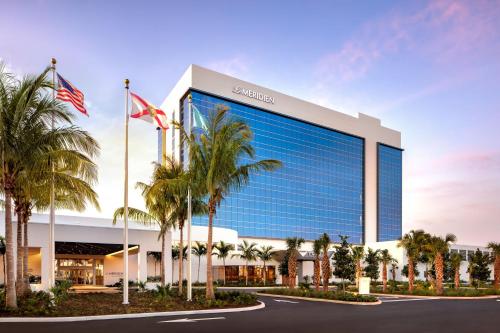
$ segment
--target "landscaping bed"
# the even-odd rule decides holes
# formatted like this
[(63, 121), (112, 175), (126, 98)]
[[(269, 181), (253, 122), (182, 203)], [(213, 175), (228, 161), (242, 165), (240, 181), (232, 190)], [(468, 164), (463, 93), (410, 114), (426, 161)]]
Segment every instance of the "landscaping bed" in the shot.
[(310, 289), (297, 289), (282, 288), (278, 289), (267, 289), (258, 292), (262, 294), (302, 297), (317, 299), (324, 299), (338, 301), (349, 302), (370, 303), (378, 301), (376, 297), (368, 295), (362, 295), (351, 293), (352, 292), (330, 291), (325, 292), (323, 291), (318, 291)]
[(377, 288), (372, 290), (373, 293), (385, 294), (398, 296), (396, 295), (430, 296), (434, 297), (438, 296), (449, 297), (478, 297), (485, 296), (500, 295), (500, 290), (490, 289), (459, 288), (459, 289), (445, 288), (442, 295), (437, 295), (434, 289), (425, 289), (417, 288), (411, 293), (406, 289), (401, 288), (393, 289), (389, 288), (386, 292), (383, 292), (382, 289)]
[(86, 316), (118, 314), (175, 311), (243, 307), (257, 305), (257, 295), (235, 291), (228, 292), (220, 291), (216, 292), (216, 300), (212, 301), (205, 300), (205, 290), (193, 290), (193, 302), (187, 302), (184, 295), (180, 297), (176, 295), (177, 290), (165, 288), (159, 288), (155, 291), (131, 292), (129, 296), (129, 305), (122, 305), (122, 294), (97, 293), (81, 294), (68, 294), (57, 300), (51, 298), (49, 294), (44, 292), (31, 293), (25, 297), (19, 298), (18, 310), (8, 310), (0, 306), (0, 317), (32, 317), (36, 316), (57, 317)]

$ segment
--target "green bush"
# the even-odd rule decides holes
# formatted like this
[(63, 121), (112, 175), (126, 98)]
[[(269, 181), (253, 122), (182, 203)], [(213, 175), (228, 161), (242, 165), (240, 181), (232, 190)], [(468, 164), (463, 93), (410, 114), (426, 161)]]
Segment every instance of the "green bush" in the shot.
[(289, 296), (305, 297), (327, 299), (344, 301), (357, 302), (373, 302), (377, 301), (377, 297), (366, 295), (360, 295), (348, 292), (340, 292), (328, 291), (328, 292), (312, 290), (296, 289), (281, 288), (279, 289), (274, 289), (261, 291), (262, 293), (269, 294)]
[(174, 292), (171, 288), (171, 286), (172, 285), (168, 284), (164, 286), (158, 285), (156, 286), (156, 290), (152, 291), (152, 292), (155, 297), (156, 298), (160, 300), (167, 300), (174, 296)]
[(51, 295), (49, 293), (42, 291), (37, 292), (31, 292), (22, 297), (18, 298), (18, 311), (21, 315), (26, 316), (32, 316), (47, 315), (51, 313), (54, 308)]
[(67, 299), (69, 293), (69, 289), (70, 289), (72, 285), (71, 281), (67, 280), (59, 280), (58, 282), (57, 280), (55, 286), (50, 289), (51, 294), (52, 293), (55, 304), (59, 304), (63, 301)]

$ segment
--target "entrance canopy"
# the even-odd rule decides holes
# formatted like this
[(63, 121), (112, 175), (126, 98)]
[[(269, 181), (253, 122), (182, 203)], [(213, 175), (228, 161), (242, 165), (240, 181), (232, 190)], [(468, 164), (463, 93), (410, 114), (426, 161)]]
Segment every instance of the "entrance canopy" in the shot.
[[(123, 250), (123, 244), (116, 244), (94, 243), (68, 242), (55, 242), (55, 253), (62, 255), (69, 255), (73, 254), (78, 255), (109, 255)], [(129, 244), (129, 249), (137, 247), (137, 245), (133, 245)]]

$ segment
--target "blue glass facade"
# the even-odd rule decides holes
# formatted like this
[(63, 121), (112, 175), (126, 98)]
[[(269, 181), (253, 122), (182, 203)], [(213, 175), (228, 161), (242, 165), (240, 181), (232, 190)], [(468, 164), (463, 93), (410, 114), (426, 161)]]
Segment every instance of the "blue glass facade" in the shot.
[(378, 144), (378, 216), (377, 241), (386, 241), (395, 240), (401, 237), (402, 233), (402, 150), (397, 148), (390, 147), (382, 144)]
[[(317, 238), (326, 231), (334, 241), (338, 240), (338, 235), (347, 235), (352, 243), (363, 243), (364, 229), (364, 139), (293, 119), (260, 109), (219, 98), (193, 90), (192, 95), (194, 104), (205, 116), (219, 104), (228, 105), (231, 114), (245, 121), (254, 132), (254, 145), (257, 159), (277, 159), (283, 162), (283, 167), (277, 170), (252, 176), (249, 185), (229, 195), (219, 208), (214, 222), (216, 226), (234, 229), (243, 237), (272, 238), (280, 239), (297, 236), (310, 240)], [(187, 114), (187, 97), (181, 102), (181, 118), (185, 124)], [(207, 225), (208, 217), (193, 217), (193, 225)], [(181, 150), (181, 160), (184, 155)]]

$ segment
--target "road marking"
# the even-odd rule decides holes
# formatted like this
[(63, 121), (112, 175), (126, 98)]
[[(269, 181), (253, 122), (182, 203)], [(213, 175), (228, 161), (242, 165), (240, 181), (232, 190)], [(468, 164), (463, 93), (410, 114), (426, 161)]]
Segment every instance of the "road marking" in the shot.
[(279, 302), (290, 303), (294, 304), (298, 304), (299, 302), (292, 301), (286, 300), (282, 300), (274, 299), (274, 301)]
[(222, 320), (227, 319), (224, 317), (211, 317), (207, 318), (187, 318), (172, 320), (162, 321), (157, 322), (159, 323), (188, 323), (200, 321), (215, 320)]
[(438, 298), (420, 298), (416, 299), (402, 299), (386, 300), (382, 300), (383, 303), (392, 302), (399, 302), (416, 301), (420, 301), (431, 300), (440, 299)]

